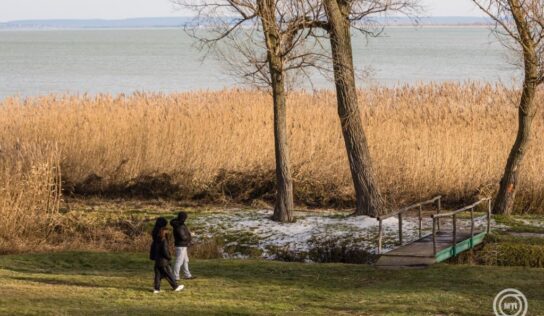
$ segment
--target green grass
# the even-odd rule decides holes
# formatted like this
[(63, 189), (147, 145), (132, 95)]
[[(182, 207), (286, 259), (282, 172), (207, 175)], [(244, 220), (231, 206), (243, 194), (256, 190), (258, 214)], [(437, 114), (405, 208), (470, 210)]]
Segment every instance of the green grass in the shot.
[(144, 254), (80, 253), (67, 253), (14, 255), (0, 257), (0, 314), (73, 315), (154, 315), (234, 314), (239, 315), (269, 314), (318, 315), (345, 314), (372, 315), (492, 315), (492, 302), (496, 293), (505, 288), (517, 288), (528, 296), (530, 315), (544, 315), (544, 269), (439, 264), (428, 269), (384, 271), (365, 265), (287, 263), (256, 260), (194, 260), (191, 264), (192, 272), (199, 277), (195, 280), (185, 281), (186, 290), (174, 294), (163, 281), (164, 292), (154, 296), (150, 291), (152, 283), (152, 264)]
[(537, 216), (533, 215), (518, 216), (514, 216), (494, 215), (493, 219), (494, 218), (497, 223), (509, 226), (508, 231), (513, 232), (522, 232), (531, 233), (544, 234), (544, 227), (540, 226), (531, 225), (523, 222), (522, 219), (533, 220), (538, 220), (542, 221), (542, 216), (540, 215)]
[(487, 236), (483, 245), (479, 246), (473, 251), (464, 252), (459, 256), (450, 260), (450, 262), (463, 263), (469, 262), (487, 265), (510, 266), (520, 266), (540, 268), (544, 268), (544, 238), (540, 237), (523, 237), (512, 235), (507, 232), (493, 232)]

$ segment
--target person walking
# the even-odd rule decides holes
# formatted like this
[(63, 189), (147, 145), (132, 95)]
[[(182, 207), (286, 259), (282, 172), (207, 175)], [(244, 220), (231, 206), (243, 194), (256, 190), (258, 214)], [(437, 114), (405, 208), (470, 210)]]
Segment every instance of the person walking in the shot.
[(188, 216), (186, 212), (181, 211), (178, 214), (177, 218), (173, 219), (170, 223), (173, 228), (173, 232), (175, 243), (175, 253), (176, 257), (174, 267), (174, 275), (176, 280), (180, 280), (180, 269), (183, 269), (184, 279), (194, 279), (189, 269), (188, 247), (191, 243), (191, 234), (188, 228), (185, 223)]
[(166, 226), (168, 222), (165, 218), (161, 217), (156, 220), (156, 222), (152, 232), (152, 238), (153, 240), (150, 249), (150, 259), (155, 261), (154, 270), (154, 294), (160, 293), (160, 284), (162, 279), (165, 278), (171, 286), (174, 291), (182, 291), (185, 285), (178, 285), (174, 275), (172, 272), (170, 265), (171, 256), (168, 247), (168, 235)]

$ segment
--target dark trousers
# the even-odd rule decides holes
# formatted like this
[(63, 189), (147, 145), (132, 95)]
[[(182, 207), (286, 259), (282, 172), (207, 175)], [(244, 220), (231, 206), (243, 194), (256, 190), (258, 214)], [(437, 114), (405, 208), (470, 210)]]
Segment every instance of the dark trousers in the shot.
[(176, 289), (178, 285), (175, 279), (172, 271), (170, 265), (166, 264), (167, 265), (156, 263), (154, 267), (154, 271), (155, 275), (154, 280), (154, 289), (156, 290), (160, 290), (160, 287), (161, 279), (165, 278), (172, 287), (174, 289)]

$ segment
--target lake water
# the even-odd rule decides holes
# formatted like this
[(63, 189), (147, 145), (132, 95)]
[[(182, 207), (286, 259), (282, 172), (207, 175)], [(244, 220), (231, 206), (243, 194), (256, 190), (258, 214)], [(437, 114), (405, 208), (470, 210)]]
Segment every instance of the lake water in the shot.
[[(129, 30), (50, 30), (28, 31), (0, 31), (0, 98), (16, 95), (25, 96), (67, 92), (74, 93), (128, 93), (136, 91), (172, 92), (199, 89), (219, 89), (236, 85), (236, 80), (224, 74), (224, 68), (212, 58), (202, 61), (202, 56), (193, 45), (193, 41), (181, 29), (133, 29)], [(358, 68), (370, 68), (371, 80), (360, 80), (359, 85), (377, 84), (390, 85), (434, 81), (461, 81), (474, 80), (511, 83), (513, 78), (519, 75), (515, 68), (508, 63), (506, 51), (486, 28), (456, 27), (428, 27), (422, 28), (397, 27), (388, 29), (383, 37), (366, 40), (363, 36), (358, 35), (353, 38), (355, 63)], [(315, 88), (333, 88), (332, 84), (323, 78), (315, 77)]]

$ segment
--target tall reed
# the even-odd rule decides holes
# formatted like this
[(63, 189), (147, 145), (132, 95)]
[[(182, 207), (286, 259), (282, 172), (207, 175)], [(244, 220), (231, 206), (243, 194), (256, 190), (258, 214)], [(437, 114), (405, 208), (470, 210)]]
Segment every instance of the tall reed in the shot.
[(0, 250), (13, 252), (41, 245), (48, 242), (58, 223), (58, 212), (61, 201), (61, 192), (60, 157), (56, 146), (44, 143), (28, 143), (22, 144), (17, 142), (12, 146), (3, 146), (0, 155)]
[[(274, 178), (273, 114), (270, 95), (263, 92), (239, 90), (201, 91), (173, 94), (136, 93), (132, 95), (64, 96), (54, 95), (24, 99), (7, 98), (0, 105), (0, 142), (5, 150), (11, 151), (17, 143), (38, 146), (54, 143), (59, 147), (64, 188), (82, 193), (135, 192), (135, 188), (160, 187), (148, 194), (161, 193), (160, 184), (169, 188), (166, 193), (183, 198), (236, 198), (247, 199), (271, 196)], [(440, 194), (457, 201), (491, 194), (495, 191), (517, 128), (516, 107), (518, 92), (502, 86), (474, 83), (459, 84), (445, 83), (392, 88), (376, 87), (359, 91), (363, 120), (380, 185), (392, 205), (398, 205)], [(295, 92), (288, 97), (288, 125), (297, 202), (319, 206), (350, 205), (353, 201), (352, 185), (336, 109), (334, 92), (322, 91), (314, 94)], [(533, 140), (523, 167), (522, 181), (518, 198), (518, 211), (539, 211), (544, 204), (544, 114), (541, 110), (535, 121)], [(542, 103), (542, 94), (537, 101)]]

